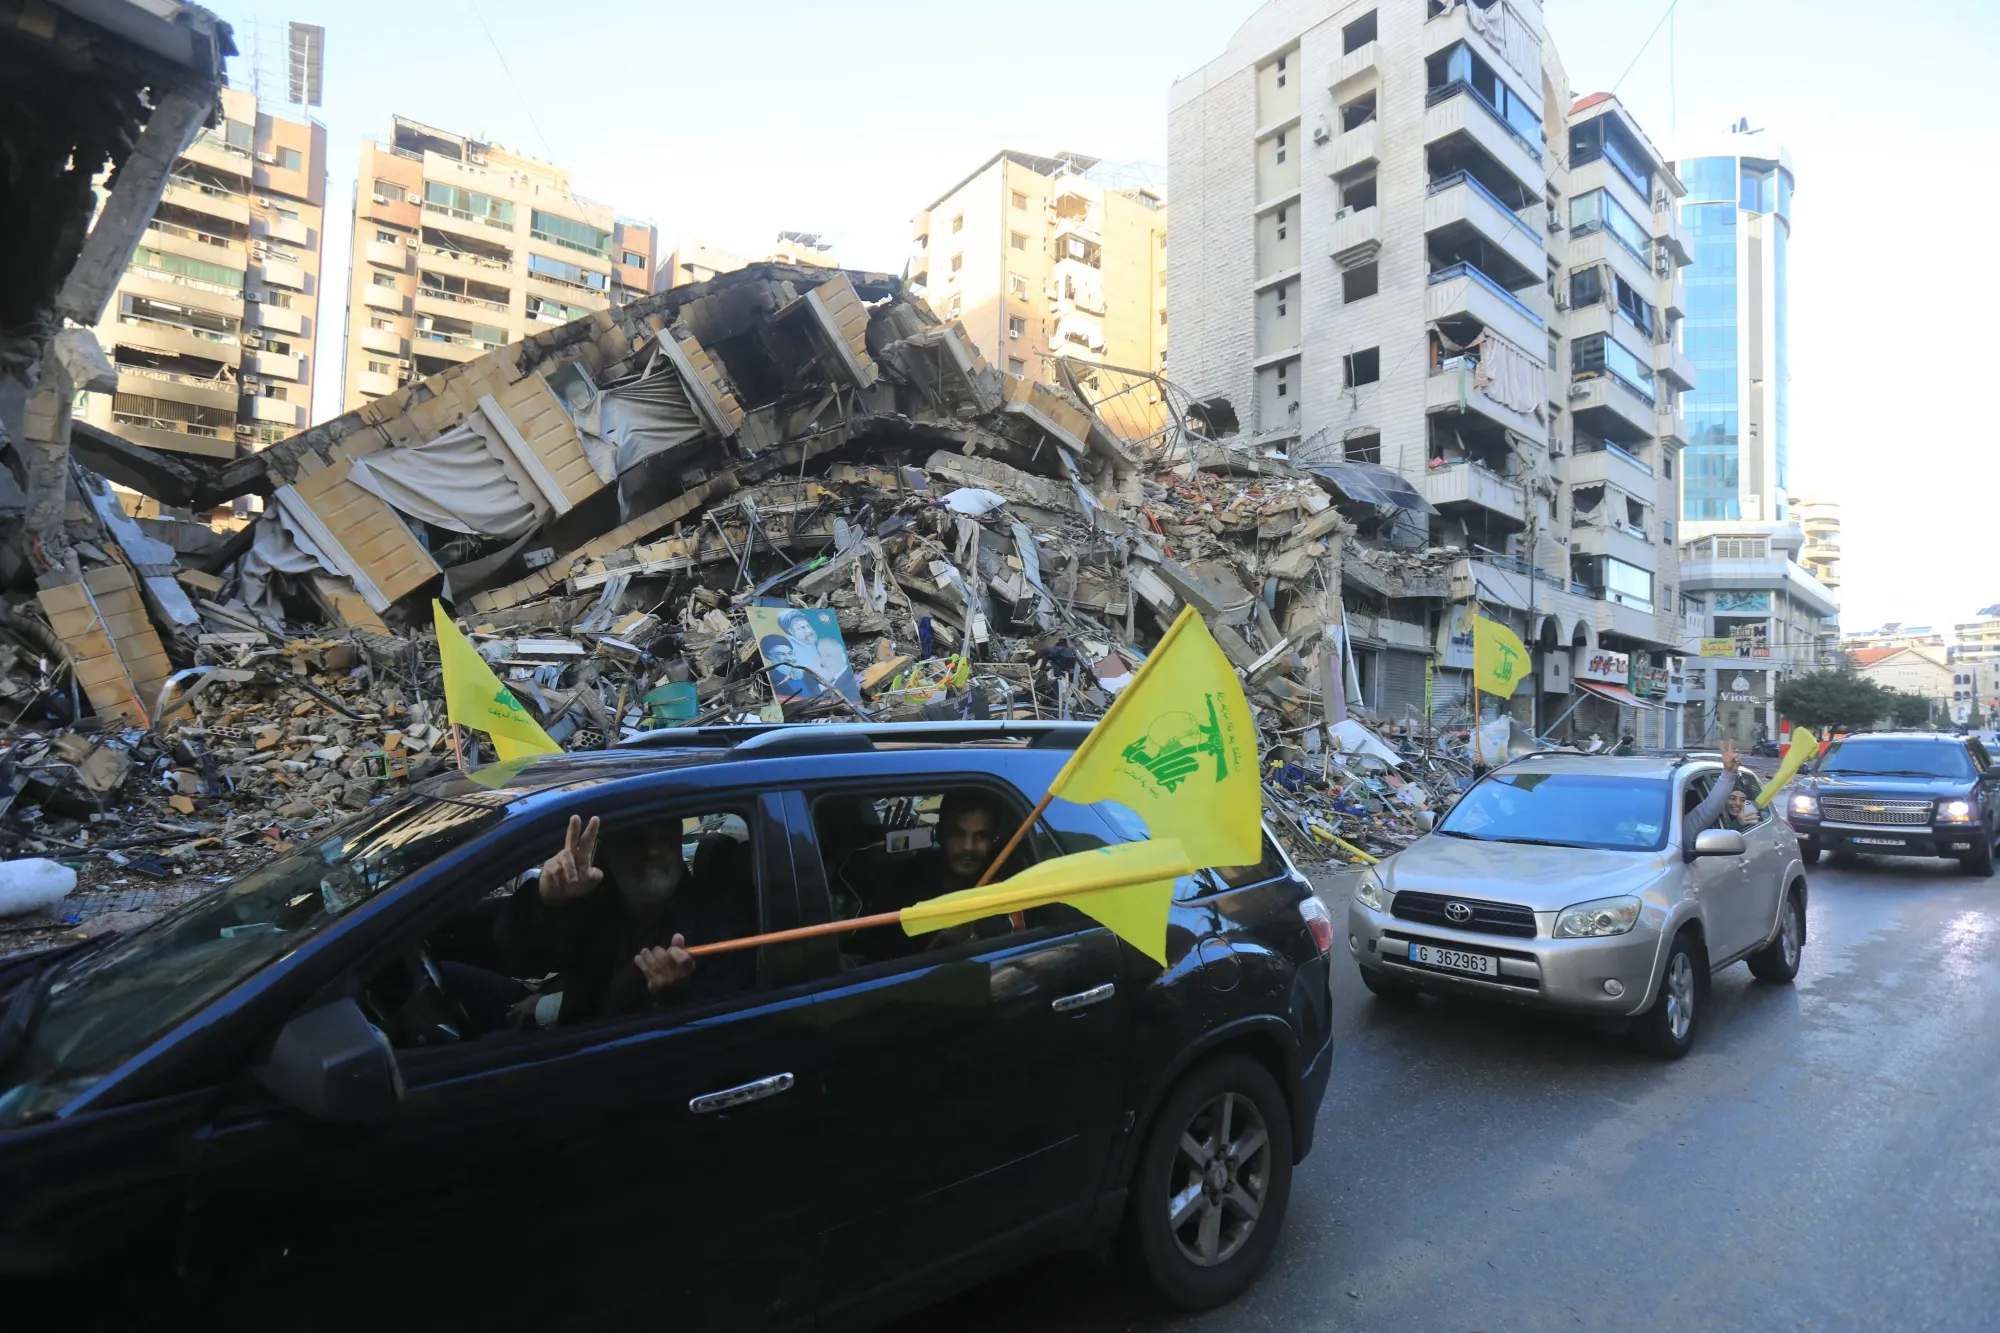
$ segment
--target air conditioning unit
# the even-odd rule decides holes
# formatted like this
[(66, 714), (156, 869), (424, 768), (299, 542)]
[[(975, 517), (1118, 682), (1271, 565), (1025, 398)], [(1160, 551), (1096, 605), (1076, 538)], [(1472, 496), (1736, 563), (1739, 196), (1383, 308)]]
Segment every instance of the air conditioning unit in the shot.
[(255, 154), (256, 161), (269, 165), (277, 165), (278, 161), (277, 157), (273, 154), (265, 152), (259, 152)]
[(373, 194), (371, 197), (374, 204), (387, 206), (391, 201), (386, 196), (379, 194)]
[(1579, 381), (1573, 383), (1569, 386), (1568, 395), (1571, 399), (1585, 397), (1590, 391), (1588, 383)]
[(1564, 224), (1560, 216), (1553, 211), (1549, 211), (1547, 222), (1547, 230), (1551, 233), (1556, 233), (1564, 230)]
[(1347, 206), (1337, 210), (1335, 216), (1336, 221), (1346, 218), (1353, 214), (1357, 210), (1352, 206)]
[(1655, 209), (1663, 211), (1672, 205), (1669, 193), (1663, 189), (1658, 189), (1655, 194), (1653, 202)]
[(1654, 262), (1656, 273), (1660, 276), (1672, 276), (1673, 266), (1670, 258), (1663, 250), (1655, 253)]
[(1554, 295), (1554, 306), (1557, 311), (1567, 311), (1570, 307), (1569, 298), (1566, 293), (1559, 291)]
[(1333, 135), (1330, 123), (1323, 115), (1317, 120), (1313, 130), (1313, 140), (1315, 144), (1323, 144), (1329, 141)]

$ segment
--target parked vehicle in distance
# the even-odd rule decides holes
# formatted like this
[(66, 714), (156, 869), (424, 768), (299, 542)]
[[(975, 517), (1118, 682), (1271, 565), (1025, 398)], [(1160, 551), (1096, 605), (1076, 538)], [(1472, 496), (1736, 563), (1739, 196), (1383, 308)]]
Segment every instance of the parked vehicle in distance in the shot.
[[(1431, 991), (1484, 998), (1531, 1008), (1626, 1022), (1641, 1045), (1671, 1059), (1686, 1054), (1700, 1030), (1711, 973), (1744, 959), (1758, 978), (1786, 984), (1796, 975), (1805, 939), (1807, 888), (1795, 835), (1768, 810), (1686, 837), (1685, 820), (1725, 773), (1716, 762), (1665, 757), (1602, 757), (1544, 753), (1508, 763), (1478, 781), (1426, 836), (1360, 879), (1348, 911), (1349, 946), (1369, 990), (1386, 999)], [(1753, 774), (1739, 769), (1734, 780), (1749, 797), (1759, 789)]]
[[(1282, 1228), (1293, 1167), (1310, 1148), (1331, 1054), (1331, 915), (1273, 841), (1258, 865), (1194, 873), (1176, 884), (1165, 969), (1063, 904), (912, 940), (891, 927), (700, 959), (686, 986), (614, 1004), (624, 957), (597, 1007), (571, 1018), (573, 991), (534, 990), (495, 951), (519, 902), (553, 913), (532, 871), (562, 848), (571, 815), (602, 817), (605, 912), (633, 897), (623, 877), (678, 861), (674, 902), (736, 926), (713, 939), (862, 916), (963, 860), (941, 834), (941, 808), (983, 810), (1002, 839), (1024, 817), (1088, 727), (1068, 724), (949, 723), (688, 730), (424, 782), (347, 820), (290, 854), (133, 933), (8, 962), (0, 972), (0, 1299), (30, 1324), (87, 1325), (86, 1303), (169, 1327), (349, 1326), (356, 1317), (468, 1327), (848, 1328), (890, 1319), (1050, 1250), (1124, 1248), (1160, 1295), (1190, 1309), (1222, 1303), (1253, 1280)], [(1010, 866), (1146, 835), (1122, 808), (1053, 802)], [(654, 850), (636, 863), (615, 853), (622, 837)]]
[(1786, 798), (1788, 818), (1800, 837), (1804, 862), (1811, 865), (1822, 853), (1903, 855), (1957, 859), (1965, 873), (1985, 877), (1995, 874), (1995, 840), (2000, 837), (2000, 763), (1976, 737), (1930, 732), (1871, 732), (1851, 734), (1832, 743), (1797, 781)]

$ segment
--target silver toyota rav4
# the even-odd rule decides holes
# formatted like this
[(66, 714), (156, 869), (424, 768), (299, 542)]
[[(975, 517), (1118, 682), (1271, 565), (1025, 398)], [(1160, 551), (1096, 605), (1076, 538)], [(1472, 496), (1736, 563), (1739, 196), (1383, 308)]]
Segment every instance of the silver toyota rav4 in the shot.
[(1750, 801), (1759, 785), (1747, 770), (1735, 773), (1745, 812), (1731, 815), (1715, 785), (1731, 779), (1713, 760), (1541, 754), (1508, 764), (1478, 781), (1428, 835), (1359, 879), (1349, 911), (1349, 945), (1369, 989), (1380, 997), (1405, 996), (1421, 990), (1475, 995), (1542, 1009), (1630, 1022), (1630, 1031), (1648, 1050), (1675, 1059), (1690, 1049), (1705, 1011), (1711, 973), (1745, 958), (1758, 979), (1787, 984), (1797, 971), (1805, 936), (1807, 887), (1797, 838), (1785, 824)]

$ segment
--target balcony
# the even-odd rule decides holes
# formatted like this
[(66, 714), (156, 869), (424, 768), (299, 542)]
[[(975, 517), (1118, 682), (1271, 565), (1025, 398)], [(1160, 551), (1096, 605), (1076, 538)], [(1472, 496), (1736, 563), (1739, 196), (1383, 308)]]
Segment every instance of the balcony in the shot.
[(1427, 319), (1472, 318), (1525, 350), (1546, 346), (1546, 324), (1541, 316), (1502, 286), (1470, 264), (1457, 264), (1429, 275), (1426, 296)]
[(1343, 210), (1335, 218), (1332, 229), (1331, 257), (1341, 268), (1348, 268), (1372, 260), (1380, 250), (1382, 237), (1382, 211), (1378, 206), (1355, 210)]
[[(1658, 564), (1656, 549), (1639, 530), (1623, 523), (1595, 522), (1575, 522), (1571, 534), (1571, 554), (1576, 555), (1605, 555), (1649, 571), (1654, 570)], [(1608, 497), (1604, 503), (1616, 503)]]
[(1821, 616), (1835, 616), (1839, 609), (1837, 598), (1802, 565), (1780, 554), (1753, 558), (1683, 558), (1679, 565), (1682, 587), (1689, 593), (1728, 591), (1753, 591), (1784, 589), (1787, 595)]
[(359, 336), (360, 342), (364, 349), (398, 357), (406, 355), (406, 339), (397, 332), (369, 327), (361, 330)]
[(397, 314), (406, 314), (408, 298), (395, 288), (371, 283), (363, 287), (362, 296), (364, 304), (376, 310)]
[(304, 293), (307, 285), (305, 272), (299, 265), (285, 261), (266, 258), (259, 265), (264, 283)]
[(1062, 259), (1054, 265), (1051, 279), (1053, 300), (1058, 303), (1067, 303), (1082, 311), (1101, 317), (1105, 312), (1103, 272), (1078, 259)]
[(1526, 196), (1541, 196), (1546, 180), (1539, 144), (1532, 144), (1501, 117), (1487, 102), (1464, 83), (1452, 83), (1431, 91), (1428, 97), (1424, 120), (1424, 142), (1457, 153), (1474, 146), (1518, 182)]
[(233, 458), (236, 454), (233, 430), (164, 418), (149, 417), (113, 411), (111, 429), (119, 436), (131, 442), (154, 448), (209, 457)]
[(1651, 333), (1637, 326), (1611, 300), (1601, 300), (1594, 304), (1572, 308), (1565, 331), (1572, 340), (1603, 333), (1618, 343), (1641, 364), (1650, 366), (1653, 361), (1655, 346)]
[(1486, 468), (1469, 462), (1429, 468), (1422, 478), (1422, 493), (1429, 502), (1441, 510), (1460, 509), (1482, 510), (1515, 526), (1525, 526), (1527, 513), (1525, 490), (1521, 485)]
[(136, 395), (235, 412), (241, 391), (236, 379), (210, 378), (159, 369), (119, 366), (117, 371), (118, 393), (128, 395)]
[(1596, 604), (1595, 626), (1600, 636), (1614, 634), (1635, 642), (1678, 650), (1678, 644), (1662, 637), (1657, 616), (1649, 604), (1620, 600), (1623, 595), (1607, 590), (1596, 590), (1591, 594)]
[(1680, 348), (1669, 342), (1655, 343), (1652, 352), (1652, 363), (1657, 375), (1673, 388), (1685, 392), (1695, 388), (1695, 370), (1691, 361)]
[(243, 178), (247, 183), (253, 172), (253, 160), (249, 150), (231, 145), (213, 132), (203, 131), (179, 156), (183, 159), (229, 175)]
[(303, 334), (305, 327), (305, 317), (297, 310), (265, 302), (266, 303), (246, 303), (246, 319), (264, 331)]
[(357, 387), (360, 392), (372, 398), (383, 397), (397, 392), (402, 386), (393, 375), (364, 370), (358, 376)]
[(256, 396), (247, 400), (250, 405), (250, 416), (256, 421), (284, 426), (289, 429), (299, 429), (302, 414), (300, 405), (288, 401), (270, 397)]
[(420, 267), (443, 275), (496, 284), (511, 284), (514, 279), (514, 266), (511, 261), (487, 256), (469, 250), (453, 249), (425, 243), (420, 248)]
[(1567, 259), (1571, 271), (1600, 264), (1607, 264), (1635, 290), (1649, 296), (1658, 296), (1661, 278), (1653, 271), (1650, 261), (1635, 254), (1621, 241), (1605, 229), (1599, 228), (1580, 235), (1572, 231)]
[(1664, 315), (1677, 319), (1685, 317), (1687, 300), (1685, 282), (1677, 268), (1670, 279), (1662, 279), (1656, 289), (1656, 297)]
[(302, 358), (297, 355), (258, 350), (248, 353), (243, 364), (244, 371), (295, 382), (301, 378)]
[(1597, 189), (1605, 189), (1627, 213), (1649, 231), (1648, 220), (1653, 216), (1651, 200), (1643, 196), (1622, 171), (1602, 154), (1585, 162), (1572, 165), (1568, 193), (1572, 198)]
[[(1543, 102), (1539, 78), (1540, 62), (1539, 47), (1533, 59), (1533, 76), (1518, 70), (1505, 58), (1505, 54), (1488, 34), (1472, 24), (1464, 4), (1457, 4), (1440, 16), (1426, 19), (1422, 28), (1423, 54), (1428, 57), (1461, 41), (1467, 42), (1491, 68), (1531, 105), (1538, 106)], [(1490, 22), (1518, 22), (1529, 36), (1539, 36), (1539, 21), (1524, 22), (1517, 11), (1511, 15), (1503, 14), (1501, 3), (1488, 10)]]
[(1545, 276), (1546, 260), (1542, 231), (1524, 221), (1473, 176), (1461, 170), (1429, 185), (1424, 208), (1424, 228), (1436, 245), (1456, 253), (1477, 252), (1479, 266), (1505, 285), (1524, 286)]
[(128, 269), (118, 285), (121, 290), (196, 310), (227, 315), (239, 321), (244, 314), (245, 302), (241, 288), (135, 265)]
[(1336, 61), (1329, 84), (1329, 92), (1337, 97), (1342, 89), (1369, 74), (1376, 72), (1379, 67), (1379, 41), (1369, 41), (1353, 51), (1345, 53)]
[(1687, 422), (1684, 414), (1676, 410), (1657, 414), (1655, 421), (1656, 436), (1663, 444), (1678, 449), (1686, 449), (1689, 439)]
[(1608, 443), (1595, 449), (1578, 444), (1570, 461), (1569, 471), (1572, 488), (1605, 483), (1615, 486), (1637, 498), (1650, 503), (1655, 499), (1657, 487), (1655, 470), (1635, 455)]
[(188, 178), (169, 175), (162, 195), (162, 201), (241, 224), (247, 228), (250, 218), (250, 203), (247, 196), (193, 181)]
[(240, 342), (235, 335), (127, 315), (119, 315), (112, 333), (114, 343), (169, 355), (186, 355), (217, 361), (232, 367), (239, 366), (242, 352)]
[(1438, 371), (1427, 377), (1425, 409), (1427, 413), (1473, 413), (1509, 430), (1533, 439), (1544, 438), (1548, 428), (1530, 412), (1518, 411), (1490, 396), (1478, 386), (1476, 365), (1470, 357), (1458, 357), (1447, 361)]
[(508, 315), (510, 307), (507, 303), (444, 290), (440, 288), (419, 285), (416, 294), (416, 309), (421, 313), (439, 314), (449, 318), (471, 319), (475, 312), (481, 316)]
[(227, 236), (153, 218), (148, 221), (146, 232), (139, 244), (159, 251), (242, 269), (247, 267), (248, 259), (247, 249), (242, 242)]
[(1331, 146), (1329, 161), (1329, 175), (1340, 176), (1356, 169), (1379, 164), (1381, 153), (1381, 128), (1379, 120), (1371, 120), (1337, 136)]
[(408, 266), (409, 252), (403, 245), (371, 240), (364, 246), (364, 258), (369, 264), (398, 273), (406, 271)]
[(1576, 425), (1598, 437), (1629, 445), (1654, 439), (1657, 425), (1654, 400), (1615, 374), (1605, 372), (1573, 380), (1568, 391), (1568, 403)]
[(271, 239), (281, 243), (305, 247), (311, 244), (311, 230), (303, 221), (270, 214), (263, 221), (263, 232)]
[(1668, 251), (1673, 264), (1678, 268), (1692, 263), (1692, 254), (1687, 244), (1685, 231), (1680, 218), (1678, 205), (1669, 200), (1655, 204), (1652, 213), (1653, 223), (1652, 230), (1657, 244)]
[(412, 345), (413, 354), (437, 357), (454, 361), (464, 361), (474, 359), (503, 345), (496, 342), (488, 342), (466, 334), (450, 333), (432, 329), (418, 331)]

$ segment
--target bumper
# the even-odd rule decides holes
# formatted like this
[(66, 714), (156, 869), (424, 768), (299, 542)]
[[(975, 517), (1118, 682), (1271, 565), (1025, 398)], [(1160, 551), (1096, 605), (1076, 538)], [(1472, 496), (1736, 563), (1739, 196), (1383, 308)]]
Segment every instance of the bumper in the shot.
[(1295, 1159), (1301, 1162), (1312, 1149), (1318, 1113), (1328, 1086), (1332, 1062), (1333, 1042), (1330, 1036), (1301, 1074), (1298, 1100), (1293, 1112), (1294, 1150)]
[(1881, 826), (1846, 824), (1795, 816), (1790, 820), (1797, 836), (1828, 851), (1845, 851), (1861, 854), (1896, 855), (1955, 858), (1976, 851), (1981, 831), (1980, 824), (1920, 826)]
[[(1347, 925), (1348, 947), (1359, 966), (1434, 990), (1478, 996), (1524, 1007), (1611, 1019), (1636, 1015), (1649, 1006), (1661, 943), (1659, 931), (1644, 918), (1626, 935), (1592, 939), (1558, 940), (1539, 935), (1531, 939), (1455, 930), (1396, 919), (1349, 900)], [(1475, 977), (1409, 962), (1410, 943), (1434, 944), (1498, 958), (1498, 977)]]

